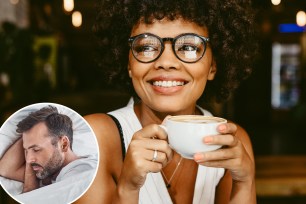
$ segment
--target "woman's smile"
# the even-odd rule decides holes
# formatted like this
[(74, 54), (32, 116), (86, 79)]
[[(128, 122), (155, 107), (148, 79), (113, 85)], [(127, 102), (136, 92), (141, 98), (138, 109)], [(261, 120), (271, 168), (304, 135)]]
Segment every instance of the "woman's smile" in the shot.
[(190, 82), (180, 77), (156, 77), (148, 81), (149, 83), (152, 87), (153, 91), (154, 91), (158, 94), (168, 95), (177, 93), (178, 92), (184, 89), (184, 86)]

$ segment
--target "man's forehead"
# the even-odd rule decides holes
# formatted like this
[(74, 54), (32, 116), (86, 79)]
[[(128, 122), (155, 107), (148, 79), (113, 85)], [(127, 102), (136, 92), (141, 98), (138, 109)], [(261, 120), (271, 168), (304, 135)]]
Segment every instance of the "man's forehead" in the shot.
[(46, 140), (39, 140), (33, 141), (23, 140), (23, 147), (24, 149), (39, 148), (44, 148), (50, 146), (51, 146), (51, 142), (49, 138), (44, 139)]
[(39, 146), (44, 146), (51, 142), (51, 138), (50, 138), (48, 130), (45, 124), (43, 123), (38, 123), (29, 130), (24, 132), (22, 135), (23, 139), (24, 148), (27, 148), (34, 145)]

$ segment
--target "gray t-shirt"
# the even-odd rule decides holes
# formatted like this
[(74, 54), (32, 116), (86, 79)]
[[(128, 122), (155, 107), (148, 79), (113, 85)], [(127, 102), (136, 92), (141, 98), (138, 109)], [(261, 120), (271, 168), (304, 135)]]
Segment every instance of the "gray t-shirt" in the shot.
[[(78, 175), (87, 171), (92, 171), (92, 175), (94, 176), (95, 175), (95, 171), (97, 167), (98, 159), (97, 160), (98, 156), (96, 155), (83, 155), (85, 156), (80, 156), (79, 159), (77, 159), (73, 161), (68, 164), (63, 168), (62, 169), (56, 178), (56, 179), (51, 181), (52, 183), (53, 184), (64, 180), (68, 178), (75, 177), (73, 178), (77, 179)], [(42, 187), (47, 186), (42, 183), (42, 180), (40, 180), (39, 186)]]
[(93, 180), (97, 170), (98, 162), (98, 155), (93, 155), (91, 156), (83, 156), (76, 160), (70, 163), (63, 168), (55, 180), (51, 184), (26, 193), (23, 193), (15, 196), (16, 200), (22, 203), (29, 204), (42, 204), (40, 203), (49, 204), (65, 204), (70, 203), (76, 199), (84, 193), (88, 188)]
[[(71, 162), (62, 169), (54, 182), (52, 182), (52, 183), (61, 181), (69, 177), (73, 177), (77, 178), (77, 175), (86, 171), (95, 171), (97, 166), (97, 157), (90, 155), (85, 155), (87, 156), (83, 156), (78, 159)], [(93, 175), (94, 177), (94, 172)]]

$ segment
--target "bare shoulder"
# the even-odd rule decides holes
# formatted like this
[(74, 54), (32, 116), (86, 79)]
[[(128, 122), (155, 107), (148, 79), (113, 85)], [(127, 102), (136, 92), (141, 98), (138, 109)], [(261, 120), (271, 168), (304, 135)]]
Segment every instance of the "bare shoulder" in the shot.
[(96, 114), (92, 114), (84, 116), (85, 119), (89, 124), (92, 128), (96, 134), (99, 133), (105, 133), (110, 132), (115, 129), (116, 129), (116, 127), (112, 119), (107, 114), (101, 113), (94, 113)]
[(97, 139), (99, 147), (99, 165), (97, 173), (93, 183), (86, 193), (74, 204), (85, 204), (90, 203), (94, 204), (107, 203), (111, 203), (112, 197), (115, 191), (117, 180), (120, 174), (122, 166), (122, 158), (120, 137), (119, 132), (115, 123), (111, 117), (106, 114), (93, 114), (84, 116), (85, 120), (89, 123), (93, 130)]
[[(108, 115), (103, 113), (95, 113), (97, 114), (93, 114), (84, 116), (85, 120), (87, 121), (93, 130), (96, 136), (99, 145), (100, 157), (102, 157), (102, 160), (105, 155), (108, 155), (108, 157), (104, 159), (109, 158), (113, 161), (113, 159), (118, 159), (122, 161), (121, 154), (122, 156), (121, 149), (120, 137), (118, 129), (115, 123), (112, 118)], [(109, 156), (110, 155), (112, 155), (111, 158)]]
[(105, 136), (112, 134), (110, 135), (115, 135), (113, 134), (117, 133), (117, 127), (113, 120), (109, 115), (102, 113), (95, 113), (97, 114), (93, 114), (84, 116), (85, 119), (89, 124), (95, 133), (97, 138), (98, 142), (101, 141), (106, 140), (108, 141), (113, 139), (111, 138), (105, 138)]

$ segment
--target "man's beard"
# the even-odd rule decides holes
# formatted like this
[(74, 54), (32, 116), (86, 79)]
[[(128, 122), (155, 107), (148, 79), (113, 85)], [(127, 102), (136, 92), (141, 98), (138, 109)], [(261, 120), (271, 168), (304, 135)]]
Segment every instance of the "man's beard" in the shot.
[(43, 170), (38, 172), (36, 172), (36, 177), (41, 180), (51, 176), (59, 171), (62, 167), (64, 160), (61, 156), (59, 150), (57, 149), (55, 149), (52, 156), (49, 160), (45, 166), (39, 166), (43, 167)]

